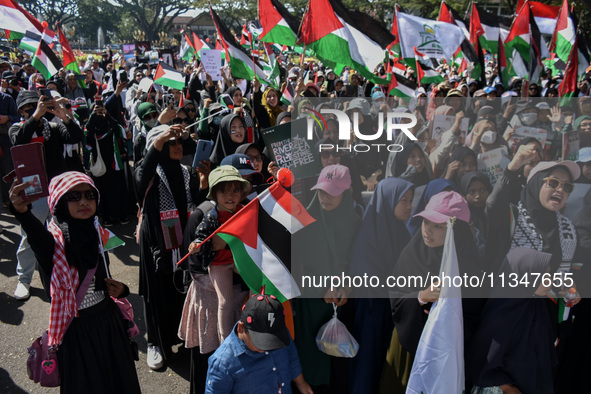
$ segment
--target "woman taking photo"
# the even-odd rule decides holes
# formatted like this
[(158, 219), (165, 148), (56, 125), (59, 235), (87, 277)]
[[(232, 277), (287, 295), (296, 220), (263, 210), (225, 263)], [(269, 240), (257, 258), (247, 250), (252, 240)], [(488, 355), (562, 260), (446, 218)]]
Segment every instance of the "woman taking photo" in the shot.
[(144, 201), (141, 227), (139, 231), (140, 257), (139, 293), (144, 300), (148, 340), (147, 363), (150, 368), (159, 369), (172, 354), (171, 346), (181, 342), (177, 335), (185, 296), (177, 291), (174, 282), (176, 263), (181, 257), (182, 235), (193, 206), (204, 200), (199, 194), (200, 189), (199, 180), (195, 172), (179, 163), (183, 156), (182, 145), (179, 140), (183, 132), (183, 125), (167, 126), (163, 125), (150, 130), (147, 141), (147, 152), (143, 162), (134, 174), (137, 187), (139, 201)]
[[(27, 234), (31, 246), (43, 273), (51, 278), (50, 290), (51, 300), (49, 335), (49, 345), (59, 347), (57, 352), (61, 375), (60, 388), (61, 393), (140, 393), (140, 388), (134, 362), (134, 357), (125, 322), (118, 307), (110, 297), (121, 298), (129, 294), (129, 289), (122, 283), (109, 278), (108, 260), (103, 252), (99, 232), (100, 227), (96, 213), (99, 200), (98, 191), (90, 177), (78, 172), (66, 172), (53, 178), (49, 186), (48, 204), (53, 217), (47, 228), (31, 214), (29, 202), (22, 201), (20, 194), (29, 184), (12, 185), (10, 192), (11, 209)], [(83, 296), (77, 291), (86, 291)]]

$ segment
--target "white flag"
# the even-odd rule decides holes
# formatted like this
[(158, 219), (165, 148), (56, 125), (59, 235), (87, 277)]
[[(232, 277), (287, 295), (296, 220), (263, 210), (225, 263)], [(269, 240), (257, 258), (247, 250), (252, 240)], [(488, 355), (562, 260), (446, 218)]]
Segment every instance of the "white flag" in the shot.
[[(440, 393), (453, 394), (462, 394), (465, 387), (464, 368), (464, 345), (461, 288), (442, 286), (439, 300), (434, 303), (431, 309), (420, 339), (408, 384), (406, 393), (417, 394), (436, 394)], [(447, 225), (447, 230), (440, 272), (440, 278), (444, 272), (447, 277), (460, 276), (454, 238), (453, 225), (450, 220)]]
[(404, 59), (412, 58), (414, 62), (414, 46), (420, 52), (431, 58), (439, 60), (445, 58), (449, 63), (453, 55), (460, 46), (465, 37), (461, 28), (453, 24), (426, 19), (403, 13), (397, 13), (402, 55)]

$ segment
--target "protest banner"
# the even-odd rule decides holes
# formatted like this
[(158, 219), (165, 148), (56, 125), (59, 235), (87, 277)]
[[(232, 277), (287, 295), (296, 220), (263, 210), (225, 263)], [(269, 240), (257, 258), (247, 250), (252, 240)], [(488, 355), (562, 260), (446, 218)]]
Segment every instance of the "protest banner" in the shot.
[(546, 130), (533, 127), (519, 126), (515, 127), (514, 131), (510, 138), (508, 142), (511, 148), (515, 148), (521, 140), (526, 139), (524, 138), (532, 137), (538, 140), (542, 146), (545, 146), (548, 132)]
[(562, 134), (562, 154), (561, 156), (563, 160), (568, 160), (577, 161), (578, 157), (580, 145), (580, 140), (579, 131), (575, 131), (571, 132)]
[[(503, 165), (503, 161), (505, 150), (503, 147), (500, 147), (487, 152), (481, 153), (478, 156), (478, 171), (484, 173), (488, 176), (493, 188), (497, 181), (502, 175), (506, 166), (507, 165)], [(508, 158), (507, 163), (508, 165)]]

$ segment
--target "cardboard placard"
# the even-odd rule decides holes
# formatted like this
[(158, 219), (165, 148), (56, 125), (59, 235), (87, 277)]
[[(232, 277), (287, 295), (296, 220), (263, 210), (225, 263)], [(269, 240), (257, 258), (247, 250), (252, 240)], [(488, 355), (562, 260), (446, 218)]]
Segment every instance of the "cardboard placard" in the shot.
[(493, 188), (497, 181), (503, 174), (505, 168), (502, 164), (504, 155), (504, 149), (501, 147), (492, 150), (478, 155), (478, 171), (487, 174)]
[[(212, 78), (213, 81), (218, 81), (222, 80), (221, 67), (222, 67), (221, 58), (222, 51), (213, 49), (203, 49), (201, 52), (201, 60), (203, 67), (204, 71), (208, 73)], [(204, 73), (202, 79), (206, 79)]]
[(579, 131), (575, 131), (571, 132), (562, 134), (562, 156), (561, 156), (563, 160), (569, 160), (574, 161), (578, 160), (580, 144), (580, 140)]
[(311, 176), (315, 176), (320, 172), (321, 168), (317, 154), (313, 151), (315, 147), (313, 141), (307, 140), (307, 123), (306, 119), (298, 119), (298, 120), (262, 130), (262, 136), (270, 156), (270, 160), (275, 162), (280, 167), (284, 167), (289, 168), (297, 179)]
[[(439, 115), (435, 115), (433, 121), (430, 126), (431, 130), (431, 139), (435, 139), (436, 143), (435, 148), (439, 146), (441, 142), (441, 138), (443, 133), (451, 129), (455, 122), (455, 116)], [(466, 117), (461, 120), (460, 126), (461, 134), (465, 137), (469, 124), (469, 118)]]
[(515, 148), (520, 141), (526, 138), (532, 137), (538, 140), (542, 146), (545, 146), (546, 141), (548, 132), (546, 130), (533, 127), (519, 126), (514, 129), (514, 132), (508, 141), (511, 148)]

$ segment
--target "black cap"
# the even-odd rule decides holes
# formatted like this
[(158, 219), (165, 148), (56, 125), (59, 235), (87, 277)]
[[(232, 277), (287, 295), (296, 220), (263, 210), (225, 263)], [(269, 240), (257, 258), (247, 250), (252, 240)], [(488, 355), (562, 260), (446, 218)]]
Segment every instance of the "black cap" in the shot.
[(261, 295), (255, 294), (245, 304), (242, 311), (241, 320), (248, 329), (250, 338), (255, 347), (263, 351), (271, 351), (289, 346), (290, 340), (290, 335), (285, 323), (285, 312), (282, 305), (276, 297), (272, 295)]
[(19, 109), (25, 105), (31, 103), (37, 104), (39, 100), (39, 96), (35, 91), (25, 90), (21, 90), (18, 95), (16, 101), (17, 109)]
[(11, 79), (16, 77), (14, 73), (10, 70), (4, 70), (6, 71), (2, 72), (2, 79), (5, 80)]

